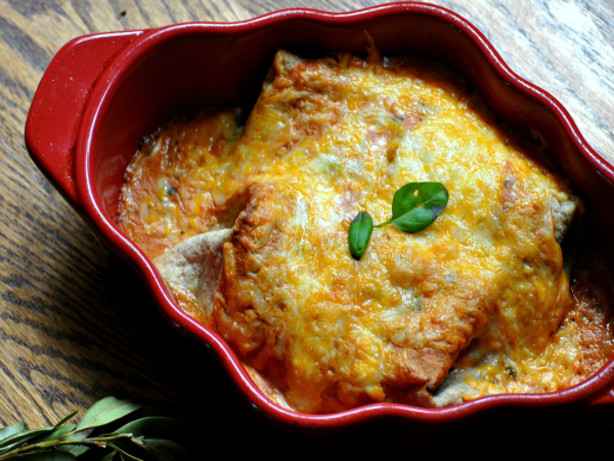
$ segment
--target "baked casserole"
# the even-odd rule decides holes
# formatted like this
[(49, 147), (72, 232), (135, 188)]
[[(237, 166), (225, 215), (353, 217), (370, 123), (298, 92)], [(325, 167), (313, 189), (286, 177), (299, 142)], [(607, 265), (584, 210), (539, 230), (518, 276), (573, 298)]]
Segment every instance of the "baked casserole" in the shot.
[[(520, 138), (499, 123), (469, 86), (449, 69), (418, 57), (382, 57), (373, 49), (364, 56), (341, 53), (308, 59), (280, 50), (253, 107), (211, 108), (171, 121), (144, 139), (127, 171), (120, 206), (120, 227), (155, 263), (180, 307), (229, 343), (263, 391), (281, 406), (309, 413), (330, 413), (369, 403), (389, 401), (428, 407), (443, 407), (498, 393), (540, 393), (564, 389), (583, 381), (603, 367), (612, 355), (612, 319), (607, 307), (608, 288), (578, 261), (573, 278), (562, 248), (566, 235), (582, 221), (583, 203), (548, 163), (547, 147), (539, 137)], [(376, 230), (362, 259), (353, 258), (348, 247), (348, 228), (357, 214), (367, 209), (377, 223), (389, 220), (394, 193), (409, 181), (443, 183), (450, 197), (445, 209), (428, 228), (410, 235), (390, 225)]]

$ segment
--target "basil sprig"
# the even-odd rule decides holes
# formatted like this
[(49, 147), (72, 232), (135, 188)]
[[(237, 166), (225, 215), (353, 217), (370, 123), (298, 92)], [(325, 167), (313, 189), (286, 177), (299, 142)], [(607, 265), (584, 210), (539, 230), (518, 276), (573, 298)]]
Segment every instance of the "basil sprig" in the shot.
[(392, 224), (402, 231), (409, 233), (419, 232), (430, 225), (444, 209), (448, 201), (448, 192), (444, 185), (438, 182), (409, 182), (395, 192), (392, 203), (392, 218), (380, 224), (374, 225), (371, 216), (365, 211), (359, 213), (351, 224), (348, 232), (350, 252), (356, 260), (360, 259), (366, 250), (374, 227), (380, 228), (386, 225)]
[(31, 461), (57, 461), (86, 460), (112, 461), (121, 460), (144, 461), (149, 460), (182, 461), (186, 459), (195, 459), (191, 448), (193, 436), (189, 433), (187, 425), (173, 418), (125, 400), (120, 400), (113, 397), (107, 397), (93, 404), (78, 423), (69, 422), (77, 413), (69, 414), (53, 426), (29, 430), (24, 422), (9, 426), (0, 429), (0, 460), (21, 459)]

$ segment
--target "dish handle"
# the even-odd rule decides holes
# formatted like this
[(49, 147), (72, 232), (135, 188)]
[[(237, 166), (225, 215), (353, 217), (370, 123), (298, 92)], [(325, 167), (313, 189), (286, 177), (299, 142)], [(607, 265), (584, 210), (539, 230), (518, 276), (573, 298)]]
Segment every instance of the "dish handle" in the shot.
[(114, 56), (143, 32), (139, 31), (127, 31), (86, 35), (72, 40), (62, 47), (54, 57), (43, 75), (35, 94), (27, 117), (25, 129), (25, 140), (27, 149), (35, 163), (54, 185), (74, 207), (80, 208), (81, 202), (75, 182), (74, 161), (74, 150), (81, 117), (93, 88), (102, 72), (110, 63)]

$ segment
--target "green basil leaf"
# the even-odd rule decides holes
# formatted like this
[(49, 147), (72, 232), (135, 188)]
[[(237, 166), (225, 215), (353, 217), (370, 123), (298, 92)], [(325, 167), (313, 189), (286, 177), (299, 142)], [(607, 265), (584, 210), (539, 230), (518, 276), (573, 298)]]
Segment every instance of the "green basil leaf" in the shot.
[[(77, 432), (74, 432), (67, 436), (62, 440), (65, 442), (71, 442), (75, 445), (65, 445), (59, 449), (68, 452), (77, 457), (81, 456), (86, 452), (90, 450), (90, 446), (82, 443), (88, 436), (88, 431), (81, 431)], [(77, 428), (73, 428), (72, 431), (73, 431)]]
[(54, 428), (56, 429), (64, 425), (78, 413), (79, 412), (75, 411), (62, 418), (58, 423), (55, 424)]
[(72, 424), (66, 424), (65, 422), (61, 425), (56, 425), (53, 430), (47, 434), (44, 434), (41, 438), (36, 439), (36, 443), (46, 442), (59, 439), (63, 437), (67, 434), (75, 429), (76, 425), (71, 423)]
[(117, 451), (113, 450), (104, 456), (100, 461), (113, 461), (114, 458), (117, 453)]
[(113, 434), (124, 434), (129, 433), (136, 437), (140, 437), (165, 438), (178, 441), (183, 439), (190, 429), (187, 425), (173, 418), (164, 416), (147, 416), (131, 421), (114, 431)]
[(28, 430), (23, 431), (15, 433), (3, 439), (0, 445), (0, 454), (11, 450), (15, 447), (24, 443), (53, 432), (54, 428), (52, 427), (47, 427), (47, 428)]
[(398, 189), (393, 198), (392, 207), (392, 218), (384, 224), (393, 224), (399, 229), (405, 232), (414, 233), (423, 230), (431, 224), (443, 210), (447, 204), (448, 200), (448, 192), (444, 186), (438, 182), (411, 182)]
[(63, 440), (66, 442), (74, 442), (74, 445), (66, 445), (60, 449), (68, 452), (77, 457), (81, 456), (86, 452), (90, 450), (89, 446), (83, 443), (82, 443), (87, 437), (86, 433), (82, 432), (78, 432)]
[(349, 231), (349, 243), (350, 251), (354, 259), (359, 260), (366, 250), (373, 228), (373, 223), (370, 215), (366, 212), (361, 212), (355, 217), (350, 226)]
[(147, 447), (148, 454), (156, 461), (181, 461), (189, 459), (189, 452), (182, 446), (173, 441), (162, 439), (152, 439), (145, 439), (144, 443)]
[(87, 429), (103, 426), (110, 423), (118, 420), (140, 408), (140, 406), (131, 402), (117, 399), (114, 397), (106, 397), (93, 405), (86, 413), (76, 429), (77, 431)]
[(0, 429), (0, 444), (6, 439), (16, 434), (28, 430), (24, 422), (21, 422), (16, 424), (9, 426)]

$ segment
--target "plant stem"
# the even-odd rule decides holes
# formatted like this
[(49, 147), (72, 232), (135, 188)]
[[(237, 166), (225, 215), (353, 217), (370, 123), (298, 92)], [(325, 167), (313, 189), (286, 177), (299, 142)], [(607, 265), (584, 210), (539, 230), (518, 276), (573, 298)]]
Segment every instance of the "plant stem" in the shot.
[(128, 439), (132, 440), (132, 434), (119, 434), (82, 439), (83, 440), (70, 440), (69, 437), (75, 435), (78, 431), (74, 431), (66, 434), (60, 439), (21, 446), (0, 455), (0, 461), (6, 460), (17, 455), (22, 455), (33, 451), (40, 450), (42, 451), (49, 450), (62, 446), (74, 445), (76, 446), (80, 445), (103, 446), (107, 445), (127, 456), (138, 460), (122, 450), (114, 444), (108, 443), (119, 439)]
[(379, 224), (375, 224), (374, 227), (376, 228), (380, 228), (385, 226), (391, 223), (392, 223), (393, 220), (391, 219)]

